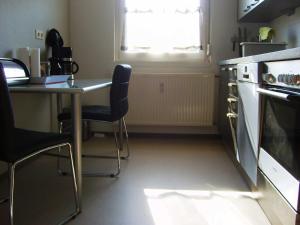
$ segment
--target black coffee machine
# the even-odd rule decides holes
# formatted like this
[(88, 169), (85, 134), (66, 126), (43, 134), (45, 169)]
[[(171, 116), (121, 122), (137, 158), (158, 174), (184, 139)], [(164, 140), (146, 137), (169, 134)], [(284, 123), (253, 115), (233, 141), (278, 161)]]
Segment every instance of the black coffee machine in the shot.
[(57, 30), (55, 29), (51, 29), (47, 34), (46, 41), (46, 45), (48, 49), (52, 48), (52, 56), (48, 59), (50, 64), (50, 74), (53, 75), (72, 75), (78, 72), (79, 68), (78, 64), (72, 60), (72, 48), (70, 47), (63, 47), (63, 40), (61, 36)]

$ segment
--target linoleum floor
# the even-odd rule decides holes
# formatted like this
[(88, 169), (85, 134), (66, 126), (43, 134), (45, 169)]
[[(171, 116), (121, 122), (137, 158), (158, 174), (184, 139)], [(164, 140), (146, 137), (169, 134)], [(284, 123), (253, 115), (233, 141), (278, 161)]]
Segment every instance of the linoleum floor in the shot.
[[(118, 178), (83, 178), (83, 192), (82, 213), (67, 224), (74, 225), (270, 225), (256, 201), (257, 195), (250, 192), (247, 186), (227, 155), (219, 138), (211, 137), (180, 137), (154, 136), (156, 137), (130, 137), (131, 156), (129, 160), (122, 160), (121, 173)], [(15, 225), (46, 225), (55, 224), (65, 215), (72, 211), (74, 202), (70, 177), (60, 176), (56, 173), (56, 157), (43, 156), (25, 165), (17, 171), (16, 180), (16, 192)], [(96, 153), (113, 149), (114, 143), (111, 137), (93, 138), (84, 143), (84, 150)], [(107, 160), (84, 159), (83, 164), (84, 170), (113, 170), (111, 161)], [(0, 225), (8, 225), (8, 203), (0, 205)], [(7, 193), (7, 184), (2, 176), (0, 195)], [(62, 167), (67, 168), (67, 164)]]

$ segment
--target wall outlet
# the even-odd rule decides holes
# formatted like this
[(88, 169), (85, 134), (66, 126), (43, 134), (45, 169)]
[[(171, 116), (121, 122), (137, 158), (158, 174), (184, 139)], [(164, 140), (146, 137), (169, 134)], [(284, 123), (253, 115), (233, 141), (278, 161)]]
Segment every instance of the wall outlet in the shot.
[(44, 32), (41, 30), (35, 29), (35, 39), (42, 40), (44, 39)]

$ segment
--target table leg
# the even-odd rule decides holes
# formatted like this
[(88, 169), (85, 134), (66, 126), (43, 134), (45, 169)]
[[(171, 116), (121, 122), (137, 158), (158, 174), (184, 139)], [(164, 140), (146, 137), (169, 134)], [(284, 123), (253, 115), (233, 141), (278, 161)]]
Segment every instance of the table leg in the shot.
[(60, 113), (62, 113), (63, 106), (62, 101), (62, 94), (61, 93), (57, 93), (57, 111), (58, 115)]
[(73, 137), (73, 149), (74, 155), (75, 169), (77, 181), (78, 189), (79, 210), (81, 211), (82, 205), (81, 207), (82, 201), (82, 138), (81, 140), (82, 133), (81, 112), (81, 104), (80, 93), (79, 93), (72, 94), (71, 100), (72, 102), (72, 127), (73, 133), (72, 131)]
[[(63, 105), (62, 101), (63, 103), (62, 97), (63, 97), (61, 93), (57, 93), (56, 96), (57, 109), (56, 110), (57, 115), (60, 115), (58, 114), (62, 113), (63, 109)], [(59, 127), (57, 128), (60, 133), (64, 132), (63, 131), (63, 129), (62, 122), (58, 122), (57, 126)], [(60, 150), (59, 151), (60, 153)]]

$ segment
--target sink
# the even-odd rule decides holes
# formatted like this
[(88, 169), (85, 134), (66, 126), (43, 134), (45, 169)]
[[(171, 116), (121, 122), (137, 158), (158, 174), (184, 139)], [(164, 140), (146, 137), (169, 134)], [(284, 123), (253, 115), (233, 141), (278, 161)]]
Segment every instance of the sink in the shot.
[(261, 42), (241, 42), (240, 45), (242, 49), (242, 57), (260, 54), (277, 51), (284, 50), (286, 49), (287, 43), (279, 43)]

